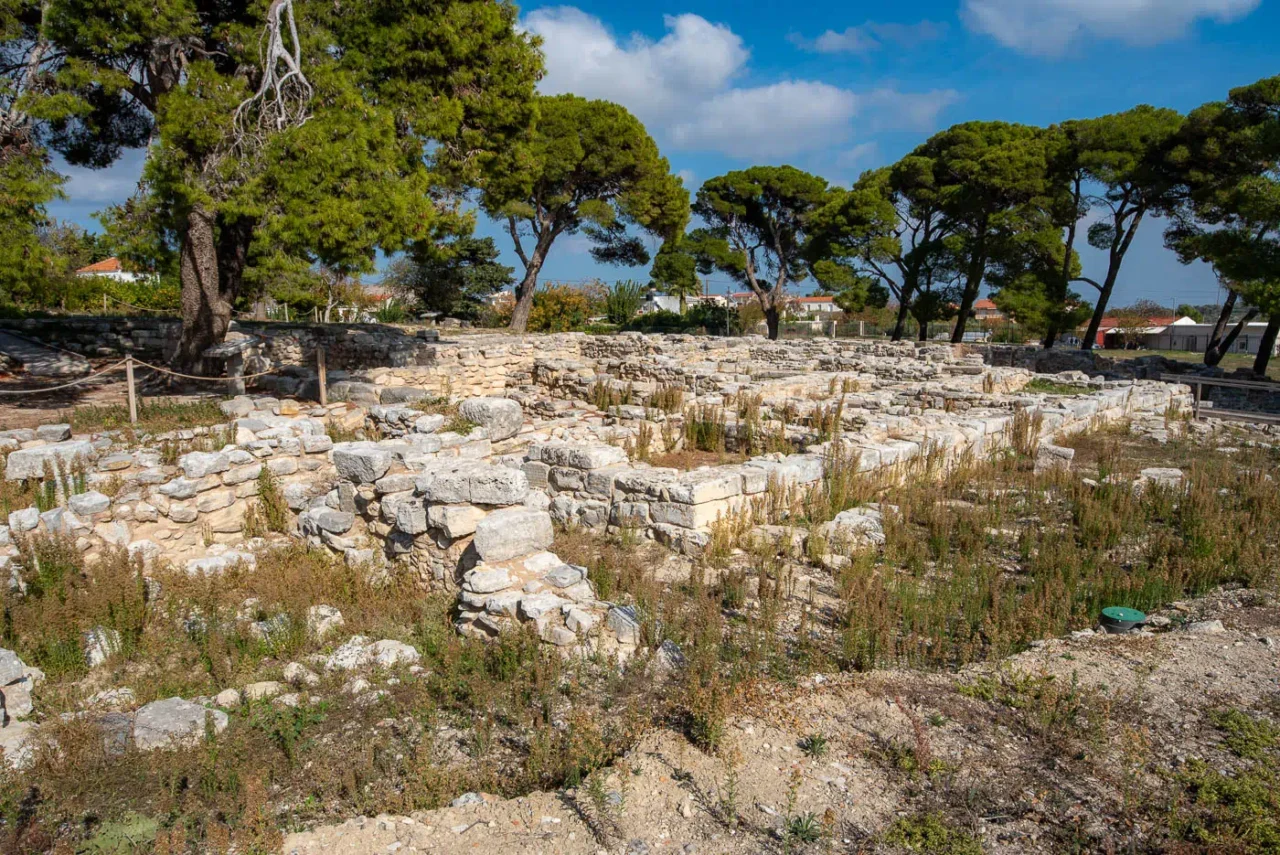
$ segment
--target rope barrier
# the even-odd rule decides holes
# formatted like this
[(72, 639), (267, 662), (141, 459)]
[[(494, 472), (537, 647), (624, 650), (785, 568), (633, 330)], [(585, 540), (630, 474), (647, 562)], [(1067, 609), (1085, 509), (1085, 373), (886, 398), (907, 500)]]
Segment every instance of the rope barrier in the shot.
[(223, 382), (253, 379), (267, 375), (279, 373), (281, 369), (277, 368), (255, 374), (220, 377), (210, 377), (184, 374), (149, 364), (134, 357), (134, 363), (154, 370), (164, 374), (191, 380), (215, 382)]
[(127, 360), (122, 360), (113, 366), (107, 368), (66, 384), (52, 387), (45, 387), (37, 389), (21, 390), (0, 390), (0, 394), (14, 395), (33, 394), (42, 394), (73, 387), (82, 384), (95, 377), (114, 372), (126, 366)]
[(172, 315), (174, 311), (163, 309), (156, 309), (137, 306), (119, 299), (109, 294), (104, 293), (105, 297), (113, 302), (126, 307), (140, 311), (149, 312), (153, 312), (159, 314), (167, 314)]

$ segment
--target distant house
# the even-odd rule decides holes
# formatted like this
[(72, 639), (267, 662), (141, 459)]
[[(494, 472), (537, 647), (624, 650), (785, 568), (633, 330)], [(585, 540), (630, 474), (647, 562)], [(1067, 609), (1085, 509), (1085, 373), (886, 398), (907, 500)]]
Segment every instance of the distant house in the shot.
[(973, 307), (973, 315), (976, 320), (981, 321), (1001, 321), (1006, 318), (993, 301), (989, 299), (981, 299), (976, 301)]
[[(646, 292), (645, 299), (640, 308), (639, 314), (649, 314), (659, 311), (663, 311), (680, 314), (680, 301), (678, 297), (660, 293), (655, 288), (651, 288)], [(685, 297), (686, 310), (701, 304), (724, 306), (729, 304), (723, 295), (694, 295)]]
[(74, 272), (77, 277), (102, 277), (118, 281), (134, 282), (155, 279), (154, 274), (140, 273), (127, 271), (120, 260), (116, 257), (110, 257), (78, 269)]
[[(810, 296), (790, 296), (786, 298), (786, 310), (789, 315), (807, 317), (824, 316), (843, 312), (836, 304), (834, 296), (812, 295)], [(729, 299), (736, 305), (741, 306), (751, 302), (756, 298), (752, 292), (737, 292), (729, 295)]]
[[(1171, 350), (1203, 353), (1207, 348), (1214, 329), (1214, 324), (1198, 323), (1187, 316), (1176, 320), (1159, 330), (1143, 335), (1143, 346), (1157, 350)], [(1267, 326), (1266, 322), (1248, 323), (1233, 343), (1230, 352), (1256, 355)], [(1273, 357), (1280, 347), (1273, 349)]]
[(1146, 338), (1159, 333), (1179, 319), (1175, 317), (1153, 317), (1144, 319), (1144, 325), (1135, 327), (1122, 326), (1126, 323), (1124, 319), (1112, 317), (1102, 318), (1094, 345), (1101, 348), (1122, 348), (1130, 344), (1146, 347), (1151, 347), (1145, 343)]
[(843, 312), (836, 304), (834, 296), (802, 296), (793, 298), (789, 301), (792, 311), (797, 314), (806, 315), (827, 315)]

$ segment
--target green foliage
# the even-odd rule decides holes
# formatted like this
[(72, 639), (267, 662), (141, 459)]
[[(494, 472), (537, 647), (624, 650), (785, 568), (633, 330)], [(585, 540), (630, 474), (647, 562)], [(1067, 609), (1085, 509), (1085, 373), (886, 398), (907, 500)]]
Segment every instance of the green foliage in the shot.
[[(1169, 158), (1183, 198), (1165, 238), (1185, 264), (1198, 259), (1209, 264), (1245, 301), (1273, 318), (1280, 314), (1280, 77), (1272, 77), (1231, 91), (1228, 101), (1207, 104), (1190, 113)], [(1270, 354), (1260, 351), (1254, 370), (1264, 374)]]
[(697, 277), (697, 259), (690, 251), (681, 235), (664, 241), (657, 254), (650, 272), (653, 285), (666, 295), (677, 297), (680, 301), (681, 314), (685, 314), (687, 297), (697, 296), (701, 291), (701, 284)]
[(127, 404), (77, 406), (62, 415), (76, 433), (116, 430), (131, 428), (150, 433), (163, 433), (176, 430), (227, 424), (229, 418), (221, 411), (218, 400), (206, 398), (188, 402), (156, 399), (150, 400), (143, 399), (138, 402), (138, 423), (131, 426)]
[(605, 300), (605, 313), (610, 323), (620, 326), (627, 324), (636, 316), (644, 302), (644, 290), (640, 284), (630, 280), (616, 282), (609, 291)]
[(268, 531), (282, 533), (287, 532), (291, 518), (287, 502), (274, 475), (264, 463), (258, 477), (258, 491), (257, 508)]
[(1092, 390), (1086, 386), (1079, 386), (1060, 383), (1041, 377), (1035, 377), (1023, 387), (1023, 391), (1045, 394), (1058, 395), (1074, 395), (1089, 394)]
[(579, 329), (585, 325), (593, 314), (593, 305), (590, 296), (581, 289), (566, 285), (548, 285), (541, 288), (535, 293), (528, 328), (536, 332), (561, 332)]
[[(255, 126), (259, 104), (236, 116), (262, 75), (259, 54), (269, 4), (193, 5), (183, 0), (154, 3), (56, 0), (48, 5), (48, 33), (63, 59), (56, 96), (46, 100), (41, 114), (54, 131), (54, 144), (72, 163), (106, 166), (125, 148), (150, 143), (142, 194), (111, 214), (112, 230), (137, 253), (170, 260), (185, 241), (195, 264), (217, 273), (219, 294), (203, 300), (234, 299), (243, 285), (262, 291), (271, 268), (320, 264), (341, 274), (372, 270), (377, 251), (470, 231), (471, 219), (444, 197), (501, 159), (519, 157), (514, 143), (533, 119), (533, 87), (542, 67), (531, 36), (515, 30), (516, 10), (510, 4), (453, 0), (442, 3), (373, 1), (356, 5), (295, 4), (298, 55), (311, 90), (298, 94), (308, 119), (265, 130)], [(214, 337), (213, 316), (207, 309), (185, 320)]]
[(1280, 727), (1265, 719), (1254, 717), (1236, 708), (1230, 708), (1214, 712), (1210, 717), (1211, 722), (1224, 733), (1224, 742), (1229, 750), (1238, 757), (1249, 759), (1260, 759), (1267, 752), (1275, 750), (1280, 743)]
[(1198, 307), (1184, 303), (1178, 305), (1175, 312), (1179, 317), (1188, 317), (1197, 323), (1204, 323), (1204, 314)]
[[(513, 328), (524, 329), (522, 314), (534, 299), (538, 272), (558, 235), (584, 231), (593, 244), (592, 255), (605, 263), (643, 264), (649, 260), (641, 242), (627, 232), (633, 226), (666, 238), (680, 233), (688, 219), (688, 194), (639, 120), (619, 105), (567, 95), (539, 97), (539, 119), (524, 143), (518, 170), (490, 172), (482, 183), (482, 207), (493, 217), (507, 221), (526, 272), (518, 291)], [(532, 236), (533, 246), (527, 248), (521, 238)]]
[(809, 251), (809, 219), (831, 198), (825, 180), (789, 166), (773, 167), (759, 166), (708, 179), (700, 188), (692, 210), (706, 225), (684, 239), (703, 273), (717, 270), (746, 285), (756, 295), (768, 321), (770, 338), (778, 336), (778, 321), (788, 284), (806, 279)]
[(900, 818), (896, 820), (885, 835), (885, 842), (924, 855), (982, 855), (983, 849), (979, 840), (972, 836), (956, 829), (940, 813), (926, 812)]
[(415, 300), (423, 310), (462, 319), (475, 320), (491, 295), (513, 284), (513, 269), (498, 262), (500, 253), (492, 237), (459, 236), (451, 241), (439, 243), (429, 241), (416, 243), (407, 256), (392, 263), (382, 283), (396, 293)]

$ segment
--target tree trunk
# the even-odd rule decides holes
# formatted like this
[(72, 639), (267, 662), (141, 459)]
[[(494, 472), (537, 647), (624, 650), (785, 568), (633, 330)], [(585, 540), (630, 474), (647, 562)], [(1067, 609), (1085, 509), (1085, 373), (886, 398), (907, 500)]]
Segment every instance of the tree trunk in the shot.
[(918, 327), (918, 341), (924, 343), (928, 341), (928, 322), (917, 319)]
[[(1135, 210), (1127, 231), (1122, 229), (1123, 223), (1123, 215), (1117, 214), (1116, 225), (1118, 241), (1114, 241), (1110, 252), (1107, 276), (1103, 284), (1087, 334), (1081, 346), (1082, 350), (1088, 351), (1093, 349), (1101, 322), (1104, 317), (1125, 256), (1145, 215), (1146, 206), (1140, 206)], [(1119, 237), (1122, 232), (1124, 237)]]
[(1047, 350), (1052, 348), (1056, 342), (1058, 331), (1055, 327), (1051, 326), (1047, 332), (1043, 341), (1043, 348)]
[(763, 312), (767, 327), (767, 332), (769, 340), (775, 341), (779, 339), (780, 335), (780, 328), (781, 310), (776, 304), (771, 301), (768, 305), (764, 305), (762, 300)]
[(526, 331), (532, 308), (533, 300), (537, 285), (537, 278), (553, 238), (543, 235), (538, 238), (533, 252), (526, 264), (525, 274), (516, 291), (516, 303), (509, 328), (513, 332), (522, 333)]
[(1101, 291), (1085, 337), (1081, 344), (1081, 349), (1085, 351), (1091, 351), (1094, 347), (1099, 329), (1106, 312), (1109, 301), (1114, 289), (1119, 270), (1118, 265), (1112, 265), (1109, 269)]
[(1276, 345), (1277, 339), (1280, 335), (1280, 313), (1275, 313), (1270, 318), (1262, 338), (1253, 368), (1254, 374), (1261, 378), (1266, 376), (1269, 362)]
[(891, 337), (891, 341), (896, 342), (901, 341), (905, 333), (905, 326), (910, 307), (908, 299), (904, 290), (897, 316), (895, 326)]
[(196, 207), (188, 215), (180, 253), (181, 308), (183, 324), (177, 359), (179, 369), (192, 373), (200, 366), (203, 351), (223, 340), (231, 319), (231, 305), (224, 297), (219, 277), (219, 263), (213, 216), (200, 207)]
[(986, 233), (984, 224), (982, 236), (976, 248), (974, 257), (971, 263), (951, 340), (953, 344), (962, 343), (969, 316), (977, 299), (986, 267), (987, 261), (985, 250)]
[(1257, 308), (1250, 308), (1242, 319), (1224, 336), (1223, 334), (1238, 296), (1236, 292), (1230, 291), (1217, 321), (1211, 338), (1207, 345), (1204, 360), (1205, 365), (1211, 367), (1217, 366), (1245, 327), (1258, 313)]

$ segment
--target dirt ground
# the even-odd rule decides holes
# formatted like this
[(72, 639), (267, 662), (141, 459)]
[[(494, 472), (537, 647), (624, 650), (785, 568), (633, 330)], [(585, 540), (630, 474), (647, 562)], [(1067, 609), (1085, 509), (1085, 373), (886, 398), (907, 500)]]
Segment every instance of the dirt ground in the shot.
[[(1064, 851), (1068, 834), (1087, 851), (1127, 851), (1134, 834), (1149, 835), (1154, 829), (1121, 821), (1136, 781), (1150, 785), (1171, 775), (1192, 757), (1227, 763), (1208, 715), (1224, 708), (1273, 709), (1280, 699), (1280, 611), (1271, 595), (1237, 591), (1182, 604), (1163, 614), (1173, 621), (1165, 631), (1124, 636), (1087, 632), (1047, 642), (1004, 662), (947, 674), (896, 672), (811, 677), (789, 690), (750, 700), (730, 723), (724, 749), (715, 757), (693, 747), (683, 735), (666, 729), (652, 733), (610, 769), (600, 788), (537, 793), (511, 800), (492, 799), (404, 817), (378, 816), (291, 834), (282, 848), (288, 855), (440, 852), (499, 853), (741, 853), (805, 851), (783, 835), (786, 818), (814, 814), (826, 836), (811, 851), (898, 851), (879, 842), (894, 821), (934, 805), (971, 801), (975, 810), (963, 823), (987, 853), (1046, 853)], [(1083, 708), (1105, 742), (1102, 764), (1078, 765), (1052, 729), (1019, 726), (1026, 713), (967, 689), (994, 675), (1009, 685), (1051, 685), (1090, 702)], [(828, 746), (822, 756), (807, 756), (803, 742), (814, 733), (825, 736)], [(938, 773), (915, 777), (902, 771), (922, 759)], [(1219, 618), (1223, 625), (1194, 626), (1193, 622)]]
[[(127, 403), (127, 391), (124, 372), (102, 376), (69, 388), (42, 394), (6, 394), (6, 392), (27, 391), (62, 385), (70, 381), (66, 378), (35, 381), (0, 372), (0, 430), (33, 428), (39, 425), (67, 421), (71, 409), (81, 407), (119, 405)], [(167, 390), (153, 389), (148, 385), (152, 372), (147, 369), (137, 369), (136, 374), (141, 399), (191, 400), (190, 396), (169, 394)], [(95, 359), (90, 361), (94, 371), (99, 371), (120, 361), (113, 359)]]

